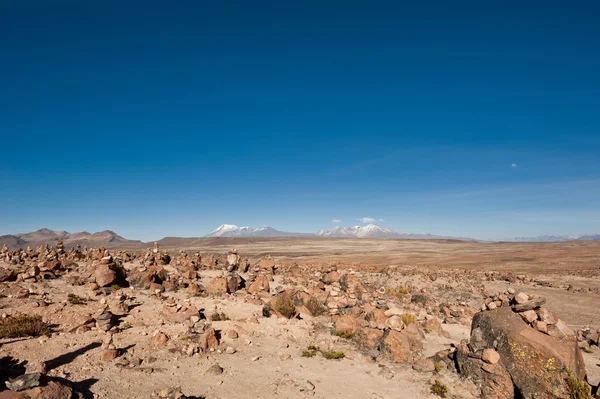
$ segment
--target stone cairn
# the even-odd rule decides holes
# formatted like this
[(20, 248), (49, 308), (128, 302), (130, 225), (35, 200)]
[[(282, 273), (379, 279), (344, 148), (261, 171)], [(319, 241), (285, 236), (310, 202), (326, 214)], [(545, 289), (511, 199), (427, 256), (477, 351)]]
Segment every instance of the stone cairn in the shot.
[(546, 303), (546, 298), (539, 296), (528, 295), (527, 293), (523, 292), (516, 293), (515, 289), (509, 288), (505, 293), (497, 295), (493, 295), (486, 298), (481, 308), (482, 311), (493, 310), (502, 307), (512, 307), (512, 310), (520, 315), (525, 322), (535, 329), (543, 333), (559, 339), (568, 336), (574, 336), (575, 334), (566, 324), (553, 313), (542, 306)]

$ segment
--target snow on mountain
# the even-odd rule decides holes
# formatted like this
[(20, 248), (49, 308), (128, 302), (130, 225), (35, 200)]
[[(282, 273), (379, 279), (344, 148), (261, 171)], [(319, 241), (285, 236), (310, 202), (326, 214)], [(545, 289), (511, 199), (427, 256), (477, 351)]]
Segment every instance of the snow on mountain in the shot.
[(347, 227), (337, 226), (331, 230), (322, 230), (317, 233), (318, 236), (327, 237), (346, 237), (369, 238), (397, 238), (404, 237), (405, 233), (396, 232), (390, 229), (384, 228), (374, 224), (370, 224), (363, 226), (359, 226)]
[(301, 236), (305, 236), (308, 234), (296, 233), (292, 233), (280, 231), (268, 226), (259, 227), (255, 229), (251, 227), (239, 227), (235, 225), (223, 224), (206, 237), (282, 237)]

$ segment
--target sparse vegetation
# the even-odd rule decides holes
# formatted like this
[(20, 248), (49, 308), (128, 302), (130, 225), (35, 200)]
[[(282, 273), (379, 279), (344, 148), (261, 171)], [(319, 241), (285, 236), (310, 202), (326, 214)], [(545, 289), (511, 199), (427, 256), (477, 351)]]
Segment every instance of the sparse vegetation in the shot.
[(87, 299), (79, 296), (75, 294), (70, 293), (69, 295), (68, 293), (68, 302), (73, 305), (84, 305), (87, 303)]
[(27, 315), (15, 315), (0, 320), (0, 338), (14, 338), (27, 337), (31, 336), (36, 337), (42, 335), (48, 335), (51, 331), (50, 325), (43, 321), (42, 317), (38, 315), (31, 316)]
[(341, 359), (345, 357), (345, 355), (343, 352), (339, 351), (329, 351), (325, 352), (322, 352), (322, 354), (325, 359), (332, 360)]
[(388, 295), (392, 295), (398, 298), (402, 298), (404, 295), (409, 294), (409, 290), (407, 286), (405, 285), (401, 285), (400, 287), (394, 288), (390, 288), (386, 291)]
[(415, 323), (416, 319), (416, 317), (414, 314), (410, 313), (406, 313), (401, 316), (401, 320), (402, 320), (405, 326), (407, 326), (413, 323)]
[(275, 310), (285, 317), (289, 319), (293, 318), (296, 314), (296, 311), (294, 303), (292, 299), (288, 297), (284, 297), (284, 298), (277, 300), (275, 304)]
[(448, 391), (447, 387), (438, 380), (436, 380), (434, 384), (431, 387), (431, 393), (440, 397), (445, 398)]
[(594, 353), (594, 352), (590, 347), (586, 347), (582, 349), (584, 352), (588, 353), (592, 354), (590, 353)]
[(304, 350), (301, 356), (304, 357), (310, 358), (315, 356), (317, 352), (315, 351), (308, 350)]
[(349, 331), (337, 330), (336, 332), (335, 330), (335, 335), (342, 338), (346, 339), (350, 339), (354, 337), (355, 333), (351, 331)]
[(123, 330), (129, 329), (133, 327), (132, 326), (129, 322), (126, 321), (122, 323), (121, 328)]
[(306, 308), (308, 309), (312, 316), (316, 317), (325, 314), (327, 311), (327, 309), (320, 301), (313, 297), (311, 297), (306, 304)]
[(413, 303), (417, 303), (422, 305), (425, 306), (427, 302), (427, 300), (426, 296), (418, 294), (411, 296), (411, 302)]
[(567, 374), (566, 383), (569, 394), (570, 399), (592, 399), (589, 386), (583, 381), (573, 374), (571, 370), (567, 369)]
[(341, 359), (345, 357), (344, 352), (338, 351), (322, 351), (318, 346), (312, 345), (308, 345), (306, 350), (304, 350), (300, 356), (310, 358), (316, 356), (316, 354), (320, 352), (322, 356), (326, 359), (330, 360)]
[(437, 373), (439, 373), (441, 371), (441, 367), (440, 362), (434, 362), (434, 368)]
[(111, 289), (115, 291), (120, 289), (121, 288), (120, 285), (116, 284), (114, 284), (110, 287), (113, 288)]

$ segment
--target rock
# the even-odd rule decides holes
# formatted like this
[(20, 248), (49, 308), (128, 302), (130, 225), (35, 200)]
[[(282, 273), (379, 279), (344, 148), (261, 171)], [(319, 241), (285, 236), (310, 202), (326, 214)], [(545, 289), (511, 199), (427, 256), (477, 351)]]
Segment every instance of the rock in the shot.
[(542, 297), (538, 297), (531, 300), (527, 301), (523, 303), (519, 303), (513, 306), (514, 310), (518, 312), (529, 311), (533, 311), (533, 310), (541, 307), (546, 302), (546, 298)]
[(240, 289), (244, 287), (244, 279), (236, 273), (232, 272), (227, 275), (226, 280), (226, 286), (227, 290), (226, 292), (230, 294), (234, 293)]
[[(476, 340), (479, 347), (483, 342), (486, 349), (493, 348), (499, 353), (502, 365), (505, 366), (514, 384), (516, 396), (526, 398), (536, 397), (561, 398), (566, 389), (565, 384), (567, 374), (565, 370), (569, 369), (579, 378), (583, 380), (586, 374), (584, 362), (575, 336), (566, 337), (559, 341), (530, 327), (510, 308), (503, 307), (492, 311), (477, 313), (473, 320), (472, 329), (472, 345)], [(480, 337), (473, 336), (478, 329)]]
[(16, 280), (16, 276), (13, 271), (6, 268), (0, 267), (0, 282), (12, 281)]
[(413, 365), (413, 369), (418, 372), (422, 372), (422, 373), (435, 371), (435, 364), (433, 360), (429, 359), (420, 359), (422, 360), (417, 360)]
[(73, 390), (68, 386), (60, 383), (56, 381), (49, 381), (45, 386), (41, 386), (22, 392), (27, 398), (32, 399), (69, 399), (73, 398)]
[(350, 314), (339, 316), (335, 318), (335, 326), (336, 332), (355, 333), (358, 328), (360, 328), (360, 322), (354, 315)]
[(261, 292), (269, 292), (270, 290), (269, 279), (264, 274), (259, 276), (249, 285), (247, 289), (249, 293), (254, 294)]
[(543, 333), (548, 333), (548, 327), (547, 323), (543, 321), (538, 320), (536, 321), (535, 321), (533, 325), (535, 329)]
[(390, 330), (384, 339), (383, 342), (385, 349), (394, 361), (402, 363), (411, 362), (415, 360), (423, 348), (423, 344), (420, 336), (416, 335), (407, 329), (400, 332), (394, 330)]
[(120, 353), (121, 352), (117, 349), (107, 349), (102, 353), (101, 358), (104, 361), (111, 361), (119, 357)]
[(525, 293), (521, 292), (517, 294), (516, 294), (514, 298), (514, 300), (516, 303), (517, 304), (522, 304), (527, 302), (528, 300), (529, 302), (529, 296)]
[(496, 364), (500, 360), (500, 356), (498, 352), (496, 350), (492, 349), (485, 349), (482, 354), (482, 360), (487, 363), (492, 364)]
[(557, 319), (559, 320), (555, 323), (547, 326), (547, 334), (559, 340), (563, 340), (565, 338), (576, 338), (576, 334), (568, 327), (564, 321)]
[(41, 374), (39, 373), (34, 373), (30, 374), (24, 374), (20, 376), (13, 379), (9, 379), (5, 384), (7, 388), (11, 390), (16, 392), (25, 390), (33, 388), (39, 386)]
[(169, 340), (169, 338), (165, 333), (161, 332), (158, 332), (153, 335), (152, 340), (152, 344), (156, 346), (166, 346), (166, 345)]
[(202, 336), (201, 343), (201, 348), (205, 350), (211, 348), (215, 348), (219, 346), (219, 341), (214, 328), (210, 328), (206, 330)]
[(531, 323), (537, 319), (537, 313), (533, 310), (529, 310), (519, 313), (522, 318), (528, 323)]
[(385, 327), (398, 331), (400, 331), (404, 328), (404, 324), (400, 318), (401, 317), (395, 316), (393, 316), (386, 320)]
[(223, 294), (226, 294), (228, 290), (227, 281), (224, 277), (216, 277), (208, 283), (205, 287), (205, 291), (209, 294), (215, 296), (219, 296)]
[(467, 345), (459, 344), (455, 353), (455, 359), (459, 372), (462, 376), (475, 384), (479, 389), (481, 393), (481, 397), (485, 399), (515, 399), (515, 393), (513, 384), (510, 375), (501, 363), (493, 364), (486, 363), (482, 360), (471, 357)]
[(217, 364), (215, 363), (206, 370), (205, 374), (210, 375), (219, 375), (223, 373), (223, 368)]
[(94, 273), (97, 284), (101, 287), (109, 286), (116, 283), (117, 279), (116, 273), (106, 264), (101, 264), (96, 267), (96, 269)]
[(549, 325), (552, 324), (556, 324), (558, 321), (558, 317), (554, 314), (545, 308), (539, 308), (537, 311), (539, 319)]
[(151, 398), (166, 399), (185, 399), (185, 394), (184, 396), (182, 392), (180, 387), (168, 387), (155, 391), (151, 394)]
[(334, 271), (327, 273), (322, 276), (321, 281), (326, 284), (330, 285), (336, 282), (339, 282), (341, 275), (337, 271)]

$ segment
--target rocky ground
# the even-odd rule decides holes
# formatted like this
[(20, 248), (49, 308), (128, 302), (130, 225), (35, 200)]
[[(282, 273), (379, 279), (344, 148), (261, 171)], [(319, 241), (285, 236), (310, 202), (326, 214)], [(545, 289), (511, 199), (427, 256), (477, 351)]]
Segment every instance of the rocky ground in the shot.
[[(217, 253), (153, 249), (138, 252), (98, 249), (65, 249), (61, 242), (57, 246), (23, 250), (4, 248), (0, 251), (0, 351), (0, 398), (193, 398), (270, 397), (477, 398), (583, 398), (595, 396), (600, 379), (600, 315), (596, 309), (599, 299), (597, 274), (586, 277), (574, 271), (566, 278), (500, 270), (447, 267), (337, 262), (253, 254), (248, 257), (236, 251)], [(564, 315), (565, 301), (574, 304)]]

